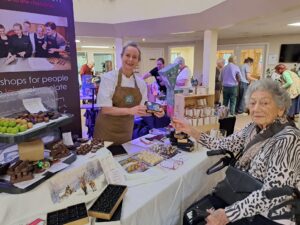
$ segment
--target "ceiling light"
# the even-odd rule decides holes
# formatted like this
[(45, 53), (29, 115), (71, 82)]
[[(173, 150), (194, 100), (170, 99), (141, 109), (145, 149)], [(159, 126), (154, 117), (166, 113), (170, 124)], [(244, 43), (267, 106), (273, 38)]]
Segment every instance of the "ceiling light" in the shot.
[(294, 23), (288, 24), (288, 26), (300, 26), (300, 22), (298, 22)]
[(75, 42), (78, 43), (81, 41), (76, 39)]
[(92, 48), (103, 49), (107, 49), (111, 47), (109, 46), (93, 46), (87, 45), (85, 46), (81, 46), (81, 48)]
[(147, 40), (144, 38), (142, 38), (142, 41), (145, 42)]
[(184, 32), (178, 32), (170, 33), (174, 35), (179, 34), (186, 34), (195, 33), (195, 31), (188, 31)]

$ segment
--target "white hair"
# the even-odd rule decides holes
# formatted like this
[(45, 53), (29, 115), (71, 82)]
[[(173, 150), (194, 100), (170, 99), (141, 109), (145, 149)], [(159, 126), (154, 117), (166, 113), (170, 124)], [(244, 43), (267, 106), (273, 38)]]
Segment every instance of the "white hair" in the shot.
[(178, 64), (185, 65), (185, 61), (183, 57), (179, 56), (174, 60), (174, 63)]

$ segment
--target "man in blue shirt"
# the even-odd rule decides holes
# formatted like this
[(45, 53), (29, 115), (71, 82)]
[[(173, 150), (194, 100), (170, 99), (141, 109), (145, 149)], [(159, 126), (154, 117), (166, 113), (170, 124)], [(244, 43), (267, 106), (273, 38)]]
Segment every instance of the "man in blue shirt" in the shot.
[(235, 58), (234, 56), (230, 56), (228, 60), (228, 64), (225, 66), (221, 72), (222, 81), (223, 89), (223, 103), (226, 107), (230, 104), (229, 110), (230, 108), (230, 113), (231, 115), (235, 115), (236, 101), (237, 97), (238, 85), (238, 80), (239, 82), (241, 72), (239, 68), (235, 63)]

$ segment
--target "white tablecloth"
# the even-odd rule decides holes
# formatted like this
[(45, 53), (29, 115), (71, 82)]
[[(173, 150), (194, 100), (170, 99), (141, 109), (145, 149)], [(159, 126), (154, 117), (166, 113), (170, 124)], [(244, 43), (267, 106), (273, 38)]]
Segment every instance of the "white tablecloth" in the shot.
[[(211, 176), (206, 175), (206, 170), (214, 162), (218, 160), (218, 157), (211, 157), (207, 158), (205, 150), (198, 150), (192, 153), (183, 152), (184, 164), (176, 170), (171, 170), (157, 166), (150, 169), (143, 175), (132, 176), (126, 176), (131, 179), (126, 181), (129, 187), (124, 199), (123, 204), (121, 221), (121, 225), (166, 225), (181, 224), (184, 210), (194, 202), (210, 192), (218, 180), (223, 177), (223, 173), (219, 172)], [(0, 193), (1, 204), (0, 205), (0, 225), (24, 225), (38, 218), (46, 219), (46, 213), (75, 204), (82, 202), (86, 202), (88, 208), (101, 192), (103, 188), (91, 193), (88, 195), (75, 196), (64, 202), (59, 204), (52, 203), (49, 191), (49, 182), (60, 174), (66, 173), (62, 172), (42, 184), (33, 190), (23, 194), (15, 195)], [(71, 165), (70, 171), (85, 164), (86, 161), (97, 160), (103, 155), (110, 154), (107, 150), (103, 149), (99, 155), (90, 159), (86, 155), (84, 160), (78, 160)], [(140, 150), (143, 148), (128, 143), (126, 147), (132, 153)], [(105, 183), (102, 174), (102, 179), (97, 180), (98, 187), (104, 187)]]
[(72, 181), (79, 179), (89, 166), (96, 166), (100, 158), (105, 156), (111, 153), (104, 148), (95, 154), (90, 153), (84, 156), (78, 156), (77, 160), (64, 170), (58, 173), (34, 189), (25, 193), (19, 194), (14, 194), (0, 193), (0, 225), (25, 225), (37, 218), (40, 218), (46, 220), (46, 214), (49, 212), (55, 211), (72, 205), (84, 202), (87, 203), (87, 207), (90, 207), (93, 200), (96, 200), (107, 184), (106, 183), (103, 173), (98, 178), (94, 180), (97, 190), (93, 192), (88, 186), (88, 193), (86, 196), (80, 188), (70, 196), (62, 199), (60, 202), (54, 203), (51, 194), (51, 190), (53, 187), (53, 183), (59, 185), (65, 185)]
[[(206, 150), (200, 150), (190, 153), (182, 152), (187, 160), (184, 163), (181, 167), (176, 170), (171, 170), (164, 168), (159, 168), (159, 170), (167, 176), (159, 180), (149, 183), (131, 187), (130, 186), (123, 202), (121, 222), (122, 225), (169, 225), (182, 224), (182, 219), (183, 213), (188, 206), (205, 195), (211, 192), (212, 189), (219, 180), (223, 178), (224, 174), (223, 172), (219, 172), (212, 175), (206, 175), (206, 169), (219, 159), (216, 157), (206, 157)], [(141, 147), (131, 146), (131, 152), (136, 152)]]

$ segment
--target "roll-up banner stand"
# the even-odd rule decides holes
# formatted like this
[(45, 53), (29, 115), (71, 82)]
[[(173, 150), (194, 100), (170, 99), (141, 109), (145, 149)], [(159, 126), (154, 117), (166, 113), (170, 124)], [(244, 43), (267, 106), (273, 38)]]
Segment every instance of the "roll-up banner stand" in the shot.
[(0, 37), (0, 92), (4, 93), (27, 88), (34, 88), (48, 86), (54, 87), (58, 93), (58, 99), (59, 111), (65, 111), (74, 115), (74, 119), (71, 125), (64, 127), (64, 130), (71, 130), (73, 134), (81, 134), (80, 104), (79, 95), (78, 69), (77, 67), (75, 37), (73, 6), (72, 0), (0, 0)]

